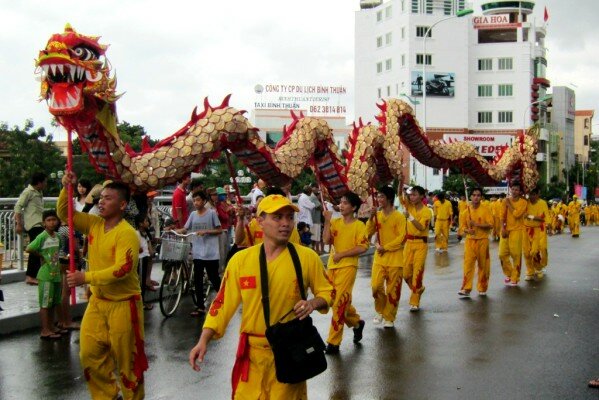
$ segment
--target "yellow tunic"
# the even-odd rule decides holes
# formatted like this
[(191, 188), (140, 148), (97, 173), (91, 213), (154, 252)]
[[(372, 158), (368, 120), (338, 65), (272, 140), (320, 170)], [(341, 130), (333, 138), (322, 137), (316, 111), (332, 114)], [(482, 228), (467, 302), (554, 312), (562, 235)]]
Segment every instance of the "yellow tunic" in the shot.
[(437, 220), (448, 220), (453, 216), (453, 212), (452, 208), (451, 203), (447, 200), (443, 202), (443, 203), (437, 199), (434, 203), (433, 208), (436, 221)]
[[(253, 246), (235, 254), (231, 259), (223, 277), (220, 289), (210, 308), (203, 327), (212, 329), (216, 332), (215, 339), (223, 336), (227, 326), (241, 303), (242, 309), (240, 331), (254, 335), (264, 335), (266, 328), (261, 299), (259, 254), (261, 246)], [(276, 323), (284, 315), (290, 311), (301, 298), (290, 253), (286, 248), (278, 257), (267, 263), (269, 287), (271, 324)], [(333, 300), (333, 288), (328, 279), (322, 262), (317, 254), (312, 250), (299, 245), (294, 245), (297, 251), (302, 268), (302, 275), (306, 292), (310, 289), (314, 296), (323, 298), (330, 307)], [(295, 314), (291, 312), (285, 321), (295, 318)], [(328, 308), (319, 311), (325, 314)]]
[(544, 229), (545, 225), (548, 220), (549, 214), (549, 210), (546, 202), (539, 198), (535, 204), (528, 202), (526, 214), (531, 215), (542, 218), (546, 221), (542, 222), (526, 218), (524, 221), (524, 227), (532, 227), (536, 228), (540, 227)]
[[(502, 223), (506, 225), (505, 229), (508, 231), (523, 229), (523, 222), (525, 215), (527, 209), (528, 203), (524, 198), (521, 198), (516, 201), (510, 199), (511, 203), (514, 208), (514, 212), (510, 211), (507, 205), (507, 199), (503, 202), (500, 216)], [(505, 219), (507, 214), (507, 220)]]
[[(397, 210), (393, 210), (388, 216), (382, 211), (377, 211), (378, 233), (381, 245), (386, 252), (382, 255), (375, 251), (374, 264), (383, 265), (389, 267), (400, 267), (404, 264), (402, 250), (406, 232), (406, 219), (404, 215)], [(367, 231), (369, 236), (377, 232), (374, 219), (370, 219), (367, 224)]]
[[(471, 206), (467, 207), (463, 213), (460, 213), (460, 231), (464, 232), (464, 229), (468, 229), (469, 223), (471, 221), (481, 224), (488, 224), (492, 227), (493, 223), (493, 219), (492, 212), (489, 206), (481, 204), (477, 209)], [(484, 228), (476, 227), (474, 229), (474, 234), (468, 233), (465, 237), (472, 239), (488, 239), (489, 233), (492, 228)]]
[(458, 207), (459, 213), (463, 212), (467, 206), (468, 204), (468, 202), (464, 200), (459, 200), (458, 203)]
[(359, 256), (348, 257), (344, 257), (336, 263), (333, 260), (333, 256), (338, 252), (343, 252), (354, 248), (360, 246), (365, 248), (369, 247), (368, 237), (365, 224), (361, 221), (356, 219), (351, 224), (345, 224), (343, 218), (336, 218), (331, 220), (330, 225), (330, 231), (333, 245), (328, 260), (327, 269), (334, 269), (351, 266), (357, 267)]
[[(91, 291), (96, 297), (114, 301), (127, 300), (133, 296), (141, 293), (137, 267), (140, 244), (136, 232), (130, 224), (123, 219), (117, 226), (105, 233), (104, 219), (98, 216), (74, 211), (74, 229), (88, 236), (88, 256), (89, 270), (85, 274), (85, 282), (91, 285)], [(63, 189), (60, 194), (57, 206), (57, 212), (60, 219), (67, 221), (67, 192)]]
[(419, 210), (416, 209), (416, 206), (409, 204), (406, 209), (424, 229), (419, 231), (412, 223), (407, 223), (407, 234), (409, 235), (421, 237), (428, 237), (428, 231), (430, 223), (431, 217), (431, 213), (428, 207), (424, 206)]
[[(256, 218), (253, 218), (248, 225), (251, 237), (253, 238), (253, 245), (255, 245), (263, 243), (263, 231), (258, 222)], [(300, 244), (300, 237), (296, 227), (292, 231), (291, 236), (289, 240), (291, 243)], [(238, 247), (249, 247), (252, 245), (249, 240), (247, 236), (247, 231), (244, 227), (244, 237), (243, 242)]]

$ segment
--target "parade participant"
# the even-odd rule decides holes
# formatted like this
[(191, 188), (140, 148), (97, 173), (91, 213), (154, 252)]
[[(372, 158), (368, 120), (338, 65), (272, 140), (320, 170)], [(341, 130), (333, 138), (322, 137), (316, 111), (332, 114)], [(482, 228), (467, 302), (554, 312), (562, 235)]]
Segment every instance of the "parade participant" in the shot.
[(464, 275), (461, 290), (457, 293), (464, 298), (470, 297), (470, 293), (472, 289), (476, 262), (478, 274), (477, 289), (480, 296), (486, 296), (490, 274), (489, 241), (489, 234), (493, 227), (493, 217), (490, 205), (485, 205), (481, 203), (482, 193), (482, 188), (474, 188), (471, 192), (471, 203), (460, 215), (460, 229), (466, 236), (463, 269)]
[(191, 175), (187, 174), (181, 178), (172, 196), (172, 216), (179, 229), (183, 227), (189, 216), (189, 212), (187, 203), (186, 198), (187, 192), (187, 188), (191, 180)]
[(41, 258), (43, 262), (36, 277), (38, 281), (38, 293), (40, 310), (41, 328), (40, 339), (59, 339), (62, 333), (67, 333), (67, 331), (61, 332), (53, 331), (55, 310), (61, 305), (61, 273), (58, 259), (59, 251), (61, 247), (61, 241), (57, 231), (60, 225), (60, 221), (55, 210), (44, 210), (42, 217), (44, 229), (26, 248), (26, 252)]
[(547, 235), (545, 227), (545, 221), (549, 213), (547, 205), (544, 200), (539, 198), (539, 188), (534, 188), (529, 193), (529, 199), (526, 214), (526, 218), (524, 221), (523, 250), (526, 266), (526, 271), (525, 280), (530, 282), (535, 276), (539, 279), (543, 279), (543, 270), (547, 264)]
[(561, 201), (557, 202), (555, 201), (554, 200), (552, 209), (554, 218), (552, 223), (553, 233), (557, 234), (561, 234), (562, 233), (563, 225), (565, 221), (565, 217), (562, 210), (562, 205)]
[(257, 218), (264, 235), (263, 245), (250, 247), (234, 255), (227, 266), (221, 287), (206, 318), (199, 341), (189, 354), (189, 363), (194, 370), (199, 371), (201, 367), (198, 363), (203, 363), (211, 340), (221, 338), (240, 305), (242, 306), (239, 343), (236, 362), (233, 368), (233, 399), (307, 399), (307, 382), (292, 384), (280, 383), (276, 378), (273, 352), (265, 336), (266, 326), (262, 302), (263, 295), (260, 284), (260, 252), (264, 251), (267, 265), (271, 324), (281, 320), (285, 322), (295, 318), (305, 319), (316, 309), (325, 314), (332, 303), (333, 288), (329, 282), (320, 259), (312, 249), (291, 243), (298, 254), (305, 288), (309, 288), (314, 297), (308, 300), (301, 299), (291, 255), (288, 248), (290, 236), (294, 226), (294, 213), (299, 209), (282, 195), (269, 195), (258, 204)]
[(580, 219), (581, 205), (578, 201), (578, 196), (573, 194), (572, 200), (567, 207), (567, 214), (568, 222), (572, 238), (578, 238), (580, 234)]
[[(403, 274), (403, 245), (406, 233), (406, 220), (403, 214), (394, 209), (395, 192), (391, 186), (383, 186), (378, 190), (377, 199), (380, 209), (372, 214), (367, 224), (367, 232), (370, 238), (377, 232), (376, 248), (371, 275), (371, 284), (376, 314), (373, 323), (379, 325), (382, 321), (385, 328), (393, 328), (400, 298)], [(422, 209), (429, 209), (421, 204)]]
[(412, 292), (410, 298), (410, 311), (418, 311), (420, 304), (420, 298), (425, 289), (423, 285), (423, 276), (428, 247), (427, 245), (428, 237), (428, 228), (431, 217), (430, 210), (422, 205), (422, 199), (425, 194), (425, 189), (419, 186), (414, 186), (408, 193), (409, 202), (406, 204), (404, 214), (407, 219), (407, 228), (406, 241), (403, 253), (403, 274), (404, 278)]
[(353, 329), (353, 343), (359, 343), (362, 338), (365, 323), (360, 317), (352, 303), (352, 294), (358, 267), (358, 256), (368, 249), (369, 243), (365, 225), (354, 217), (362, 203), (358, 195), (352, 192), (347, 192), (341, 199), (339, 206), (342, 217), (332, 219), (332, 211), (324, 211), (324, 222), (323, 241), (331, 246), (327, 267), (327, 274), (336, 291), (335, 300), (332, 306), (332, 316), (326, 350), (326, 354), (337, 354), (342, 340), (344, 324)]
[[(31, 176), (30, 183), (23, 191), (20, 195), (15, 205), (14, 209), (15, 229), (17, 234), (21, 234), (24, 230), (28, 235), (30, 243), (44, 230), (43, 226), (42, 213), (44, 208), (43, 191), (47, 183), (47, 176), (42, 172), (36, 172)], [(36, 277), (41, 265), (41, 259), (37, 256), (31, 254), (28, 258), (26, 276), (26, 283), (32, 285), (38, 284)]]
[(585, 226), (589, 226), (591, 225), (592, 213), (592, 208), (590, 204), (588, 202), (587, 204), (584, 208), (585, 222)]
[(593, 204), (592, 207), (592, 225), (594, 226), (598, 224), (599, 222), (599, 205), (597, 204)]
[[(80, 358), (84, 373), (92, 398), (113, 399), (117, 398), (120, 390), (124, 399), (144, 399), (143, 373), (148, 367), (144, 349), (144, 319), (139, 278), (135, 267), (138, 262), (139, 243), (135, 230), (122, 218), (130, 198), (129, 187), (121, 182), (112, 182), (104, 185), (98, 205), (100, 217), (74, 211), (73, 223), (76, 230), (88, 235), (88, 255), (89, 271), (76, 271), (67, 273), (67, 281), (70, 287), (79, 286), (85, 283), (90, 284), (92, 293), (81, 324), (80, 343)], [(67, 221), (67, 191), (63, 188), (58, 199), (57, 210), (60, 218)], [(76, 183), (75, 173), (66, 173), (62, 180), (63, 186)]]
[(493, 231), (492, 236), (494, 241), (499, 241), (500, 237), (501, 229), (501, 218), (500, 216), (502, 207), (505, 200), (505, 193), (501, 193), (491, 204), (491, 210), (493, 214), (493, 221), (494, 219), (493, 227)]
[(449, 229), (453, 214), (451, 203), (445, 199), (445, 194), (442, 192), (437, 195), (437, 200), (435, 200), (433, 206), (435, 222), (434, 228), (435, 236), (435, 245), (436, 251), (442, 252), (446, 252), (448, 247)]
[(215, 210), (206, 208), (209, 198), (208, 194), (202, 191), (198, 191), (193, 194), (194, 206), (196, 211), (190, 214), (183, 228), (176, 231), (180, 233), (192, 232), (196, 234), (191, 237), (193, 266), (194, 270), (194, 281), (195, 291), (198, 302), (198, 307), (190, 313), (193, 317), (205, 313), (204, 272), (205, 271), (212, 286), (215, 290), (220, 287), (221, 282), (219, 274), (220, 251), (219, 244), (219, 237), (222, 233), (221, 224), (217, 214)]
[(515, 181), (510, 185), (511, 196), (505, 199), (501, 212), (501, 220), (502, 226), (501, 237), (499, 245), (499, 256), (505, 277), (504, 282), (506, 285), (517, 286), (520, 278), (522, 257), (522, 236), (524, 227), (523, 222), (527, 207), (527, 201), (521, 197), (521, 187), (519, 182)]
[(549, 236), (553, 234), (553, 224), (554, 218), (553, 205), (553, 201), (549, 199), (547, 206), (548, 204), (548, 213), (545, 219), (546, 232)]

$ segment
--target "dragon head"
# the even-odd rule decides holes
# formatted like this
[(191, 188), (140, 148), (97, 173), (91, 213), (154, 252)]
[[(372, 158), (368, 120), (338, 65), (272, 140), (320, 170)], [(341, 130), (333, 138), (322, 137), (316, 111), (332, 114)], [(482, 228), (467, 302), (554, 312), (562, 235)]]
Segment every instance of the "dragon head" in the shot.
[(78, 33), (67, 23), (63, 33), (52, 35), (48, 41), (45, 49), (40, 51), (36, 63), (36, 72), (41, 75), (41, 87), (40, 98), (47, 101), (50, 113), (56, 116), (66, 116), (75, 114), (84, 109), (86, 98), (95, 98), (112, 104), (120, 97), (115, 94), (116, 86), (116, 78), (110, 78), (110, 66), (104, 55), (108, 46), (98, 43), (99, 37), (86, 36)]

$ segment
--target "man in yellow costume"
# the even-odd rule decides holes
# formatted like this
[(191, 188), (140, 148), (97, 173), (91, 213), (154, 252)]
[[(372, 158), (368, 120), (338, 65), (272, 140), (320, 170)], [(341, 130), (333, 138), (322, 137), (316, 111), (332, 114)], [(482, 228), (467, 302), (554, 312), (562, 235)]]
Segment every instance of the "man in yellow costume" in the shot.
[(403, 272), (404, 278), (411, 290), (410, 303), (410, 311), (415, 312), (419, 310), (421, 294), (426, 290), (423, 284), (423, 277), (428, 247), (428, 228), (431, 216), (429, 209), (422, 204), (422, 199), (425, 195), (425, 189), (419, 186), (415, 186), (408, 192), (408, 201), (405, 205), (405, 209), (404, 214), (407, 219), (407, 228), (406, 241), (404, 249), (403, 268)]
[(591, 226), (592, 212), (592, 207), (589, 202), (587, 204), (584, 208), (585, 222), (585, 226)]
[(599, 205), (595, 204), (593, 204), (592, 207), (592, 225), (595, 226), (599, 221)]
[(453, 214), (451, 203), (445, 199), (445, 194), (442, 192), (437, 195), (437, 200), (434, 202), (433, 207), (435, 222), (435, 245), (436, 251), (443, 252), (447, 252), (448, 244), (450, 221), (452, 220)]
[(232, 257), (227, 267), (218, 293), (206, 317), (200, 339), (189, 355), (189, 363), (194, 370), (199, 371), (208, 349), (209, 340), (221, 338), (240, 304), (242, 305), (239, 343), (235, 365), (233, 369), (233, 399), (307, 399), (307, 382), (292, 384), (280, 383), (276, 378), (273, 352), (265, 336), (266, 326), (262, 303), (259, 255), (263, 245), (266, 257), (269, 286), (271, 325), (283, 318), (283, 323), (295, 318), (306, 319), (315, 309), (325, 314), (333, 301), (333, 287), (329, 281), (319, 256), (309, 248), (292, 244), (298, 253), (305, 287), (309, 288), (314, 297), (308, 300), (301, 299), (291, 255), (287, 247), (294, 225), (294, 214), (298, 209), (287, 197), (279, 195), (268, 195), (259, 203), (257, 211), (257, 220), (264, 233), (263, 244), (240, 251)]
[(369, 218), (367, 225), (367, 230), (369, 237), (377, 233), (376, 247), (371, 274), (371, 283), (376, 315), (372, 323), (379, 325), (382, 321), (384, 328), (393, 328), (401, 295), (403, 256), (402, 250), (406, 232), (406, 218), (394, 208), (395, 192), (391, 186), (383, 186), (378, 190), (377, 199), (380, 209)]
[(326, 354), (338, 354), (343, 334), (344, 325), (353, 328), (353, 343), (359, 343), (362, 338), (365, 321), (361, 319), (352, 303), (352, 292), (356, 277), (358, 265), (358, 256), (368, 249), (369, 243), (365, 224), (360, 221), (355, 216), (362, 203), (358, 195), (352, 192), (348, 192), (340, 199), (339, 208), (342, 217), (331, 219), (333, 211), (324, 211), (324, 218), (325, 222), (323, 234), (323, 243), (331, 245), (327, 268), (327, 274), (336, 291), (335, 298), (332, 308), (332, 316), (326, 350)]
[(567, 209), (568, 222), (572, 238), (578, 238), (580, 234), (580, 219), (581, 205), (578, 200), (578, 195), (573, 195), (572, 201), (568, 204)]
[(494, 222), (493, 237), (494, 241), (499, 241), (501, 233), (501, 211), (506, 197), (505, 193), (501, 193), (498, 197), (495, 202), (492, 203), (492, 209)]
[(527, 201), (521, 197), (521, 188), (519, 182), (513, 182), (510, 187), (511, 192), (511, 196), (505, 199), (501, 212), (501, 218), (502, 228), (501, 237), (499, 245), (499, 256), (505, 277), (504, 282), (506, 285), (517, 286), (520, 278), (522, 257), (522, 236), (524, 227), (523, 222), (527, 207)]
[[(122, 218), (130, 198), (129, 187), (121, 182), (110, 182), (103, 187), (98, 205), (99, 216), (74, 211), (74, 229), (87, 235), (89, 272), (77, 271), (67, 274), (67, 283), (71, 287), (89, 284), (92, 293), (81, 324), (80, 339), (80, 358), (88, 388), (93, 399), (116, 399), (121, 391), (124, 399), (144, 399), (144, 380), (143, 373), (149, 368), (144, 349), (144, 320), (140, 286), (137, 267), (140, 244), (135, 229)], [(60, 194), (57, 205), (57, 211), (60, 219), (67, 221), (68, 195), (64, 188)], [(65, 187), (69, 183), (76, 185), (76, 175), (68, 172), (61, 181)]]
[(524, 221), (523, 249), (526, 265), (526, 273), (525, 280), (529, 281), (535, 278), (543, 279), (543, 270), (547, 264), (547, 236), (545, 222), (549, 212), (545, 201), (539, 198), (539, 188), (533, 188), (529, 193), (529, 199), (526, 213), (527, 215)]
[(486, 296), (488, 288), (490, 269), (489, 240), (488, 238), (493, 226), (493, 218), (490, 206), (483, 205), (481, 201), (482, 195), (482, 189), (478, 188), (474, 188), (471, 193), (471, 203), (460, 216), (460, 231), (466, 234), (466, 238), (464, 252), (464, 265), (463, 263), (464, 276), (461, 289), (458, 293), (462, 298), (468, 298), (472, 289), (474, 276), (475, 264), (477, 264), (478, 274), (477, 290), (480, 296)]

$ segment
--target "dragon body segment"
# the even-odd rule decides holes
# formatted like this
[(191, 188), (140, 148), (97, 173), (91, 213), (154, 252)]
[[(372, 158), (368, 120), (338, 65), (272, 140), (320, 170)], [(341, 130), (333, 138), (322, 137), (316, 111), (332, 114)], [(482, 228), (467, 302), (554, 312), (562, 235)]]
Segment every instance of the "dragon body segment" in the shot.
[(202, 113), (193, 110), (190, 120), (178, 131), (151, 147), (144, 140), (141, 152), (136, 152), (120, 140), (117, 130), (116, 102), (120, 96), (116, 94), (116, 78), (110, 76), (111, 68), (105, 56), (106, 46), (99, 43), (99, 37), (80, 35), (68, 23), (63, 34), (53, 34), (35, 62), (42, 80), (40, 98), (47, 101), (50, 113), (68, 130), (76, 132), (84, 149), (98, 172), (109, 178), (128, 183), (135, 192), (142, 193), (175, 183), (188, 173), (201, 170), (222, 151), (230, 151), (257, 175), (269, 184), (282, 186), (297, 177), (307, 166), (311, 167), (332, 198), (337, 200), (350, 189), (365, 199), (374, 183), (386, 183), (395, 178), (402, 182), (402, 141), (414, 156), (426, 165), (442, 168), (457, 164), (481, 183), (496, 183), (519, 167), (524, 178), (536, 182), (535, 158), (537, 137), (533, 134), (523, 135), (518, 143), (501, 155), (496, 163), (491, 164), (465, 144), (446, 144), (429, 140), (420, 129), (409, 104), (392, 98), (378, 106), (382, 112), (376, 117), (379, 126), (359, 122), (350, 134), (344, 154), (346, 162), (342, 162), (330, 128), (325, 120), (291, 113), (292, 120), (274, 150), (259, 137), (258, 130), (244, 117), (244, 112), (229, 106), (229, 95), (219, 106), (213, 107), (205, 99)]

